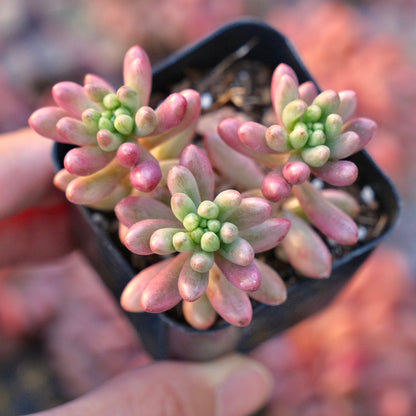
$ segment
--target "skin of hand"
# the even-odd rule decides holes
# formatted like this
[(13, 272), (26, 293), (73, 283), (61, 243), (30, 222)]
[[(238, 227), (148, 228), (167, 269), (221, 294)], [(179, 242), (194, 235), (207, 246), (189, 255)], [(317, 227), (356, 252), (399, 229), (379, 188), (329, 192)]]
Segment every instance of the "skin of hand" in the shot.
[[(205, 363), (187, 363), (170, 361), (151, 363), (143, 367), (131, 368), (78, 398), (63, 405), (37, 414), (37, 416), (108, 415), (202, 415), (242, 416), (251, 414), (267, 403), (272, 390), (273, 378), (267, 368), (253, 359), (235, 354)], [(0, 268), (28, 265), (38, 262), (48, 262), (68, 254), (76, 248), (72, 242), (70, 230), (69, 205), (62, 193), (54, 189), (52, 182), (54, 171), (50, 156), (52, 143), (28, 129), (0, 135)]]
[(52, 183), (54, 172), (51, 157), (52, 142), (39, 136), (27, 128), (0, 136), (0, 267), (36, 261), (49, 260), (69, 253), (74, 247), (70, 237), (69, 206), (62, 193), (55, 189)]
[(36, 414), (36, 416), (56, 416), (95, 415), (106, 416), (120, 415), (127, 416), (132, 415), (195, 416), (243, 416), (252, 414), (268, 401), (271, 391), (272, 379), (267, 369), (254, 360), (238, 355), (231, 355), (206, 363), (157, 362), (150, 365), (125, 372), (80, 398), (54, 409)]

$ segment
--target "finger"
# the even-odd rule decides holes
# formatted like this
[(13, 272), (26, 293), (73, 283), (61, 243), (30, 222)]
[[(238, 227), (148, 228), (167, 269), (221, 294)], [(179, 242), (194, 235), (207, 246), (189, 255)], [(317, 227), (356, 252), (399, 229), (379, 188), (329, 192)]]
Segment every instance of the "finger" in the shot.
[(52, 185), (52, 180), (54, 173), (53, 165), (51, 159), (51, 154), (52, 142), (40, 136), (28, 128), (0, 136), (0, 219), (5, 218), (38, 202), (54, 196), (55, 198), (59, 195)]
[(82, 397), (57, 408), (36, 415), (40, 416), (111, 415), (119, 414), (124, 416), (137, 415), (226, 416), (242, 416), (251, 414), (262, 407), (268, 400), (272, 386), (272, 379), (268, 371), (261, 365), (255, 361), (244, 356), (232, 355), (212, 362), (199, 364), (191, 363), (167, 362), (159, 362), (149, 366), (129, 371), (105, 384), (101, 387)]
[(0, 267), (26, 263), (34, 261), (40, 261), (49, 260), (63, 255), (70, 252), (75, 246), (72, 240), (68, 212), (69, 206), (66, 202), (52, 205), (27, 209), (21, 213), (0, 221)]

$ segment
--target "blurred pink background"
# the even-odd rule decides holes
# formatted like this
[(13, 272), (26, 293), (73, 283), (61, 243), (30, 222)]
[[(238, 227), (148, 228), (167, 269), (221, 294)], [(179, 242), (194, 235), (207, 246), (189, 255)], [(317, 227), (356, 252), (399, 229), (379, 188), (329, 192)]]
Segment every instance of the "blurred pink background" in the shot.
[[(380, 166), (393, 178), (403, 198), (403, 213), (396, 228), (331, 307), (260, 347), (253, 355), (274, 370), (276, 381), (274, 396), (265, 414), (284, 416), (328, 415), (410, 416), (416, 413), (416, 281), (415, 235), (416, 181), (416, 29), (416, 2), (412, 0), (347, 1), (197, 0), (159, 0), (156, 8), (154, 0), (2, 0), (0, 6), (0, 134), (24, 127), (31, 112), (50, 100), (49, 89), (55, 82), (68, 79), (81, 83), (84, 72), (93, 72), (119, 84), (122, 56), (133, 43), (143, 45), (154, 64), (181, 47), (197, 40), (225, 23), (243, 16), (252, 16), (266, 21), (291, 39), (310, 72), (321, 86), (337, 90), (354, 88), (359, 96), (359, 113), (377, 120), (379, 130), (368, 150)], [(0, 413), (35, 411), (81, 394), (130, 365), (149, 361), (145, 353), (137, 353), (139, 343), (114, 307), (103, 310), (99, 307), (108, 296), (77, 253), (55, 264), (35, 265), (31, 268), (0, 269)], [(126, 334), (118, 344), (112, 336), (111, 327)], [(81, 281), (74, 265), (82, 267), (89, 279)], [(24, 407), (13, 407), (22, 396)]]

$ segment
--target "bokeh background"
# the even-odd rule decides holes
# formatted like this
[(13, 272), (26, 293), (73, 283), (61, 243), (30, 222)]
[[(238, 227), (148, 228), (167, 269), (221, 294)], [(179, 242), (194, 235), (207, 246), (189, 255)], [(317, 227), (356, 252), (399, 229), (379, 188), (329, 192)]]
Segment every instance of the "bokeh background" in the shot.
[[(375, 119), (379, 125), (377, 136), (369, 145), (369, 153), (398, 186), (403, 200), (402, 216), (395, 230), (375, 253), (331, 307), (255, 350), (253, 355), (272, 369), (276, 379), (275, 390), (266, 414), (284, 416), (410, 416), (416, 414), (416, 224), (415, 217), (416, 205), (416, 0), (344, 1), (338, 0), (119, 0), (0, 0), (0, 134), (24, 127), (31, 112), (50, 101), (50, 87), (60, 80), (81, 82), (85, 72), (93, 72), (119, 85), (123, 54), (131, 45), (141, 44), (155, 63), (182, 47), (197, 40), (225, 23), (243, 16), (252, 16), (269, 23), (291, 39), (310, 72), (323, 88), (354, 89), (359, 97), (359, 113)], [(145, 353), (139, 352), (140, 344), (92, 272), (77, 252), (59, 262), (0, 269), (0, 414), (10, 416), (48, 408), (82, 394), (130, 365), (149, 362)], [(114, 330), (123, 335), (114, 339)]]

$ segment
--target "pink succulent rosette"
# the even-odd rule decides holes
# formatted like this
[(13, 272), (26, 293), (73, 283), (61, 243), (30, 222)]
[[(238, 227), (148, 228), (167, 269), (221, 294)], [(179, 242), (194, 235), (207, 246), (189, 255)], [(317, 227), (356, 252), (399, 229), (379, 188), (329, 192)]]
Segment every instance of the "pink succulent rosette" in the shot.
[(66, 196), (71, 202), (103, 209), (112, 209), (119, 200), (131, 193), (134, 188), (143, 192), (148, 192), (156, 187), (162, 176), (158, 159), (163, 159), (164, 147), (175, 148), (178, 153), (193, 138), (194, 128), (200, 112), (200, 97), (196, 91), (187, 90), (169, 95), (155, 110), (148, 106), (152, 84), (152, 73), (150, 61), (145, 51), (136, 45), (128, 50), (125, 56), (123, 70), (124, 84), (117, 91), (108, 83), (98, 76), (90, 74), (86, 75), (82, 86), (73, 82), (60, 82), (53, 87), (52, 94), (57, 106), (45, 107), (34, 112), (28, 122), (36, 132), (58, 142), (71, 144), (77, 147), (68, 152), (64, 160), (64, 169), (57, 173), (54, 183), (66, 192)]
[[(308, 277), (321, 278), (330, 276), (332, 259), (328, 246), (323, 240), (318, 231), (329, 239), (341, 245), (354, 245), (359, 239), (358, 228), (354, 220), (359, 210), (359, 204), (344, 191), (335, 189), (318, 189), (309, 182), (311, 175), (334, 187), (349, 186), (357, 180), (358, 168), (352, 161), (345, 159), (364, 148), (376, 132), (376, 122), (364, 117), (351, 118), (356, 109), (357, 99), (353, 91), (340, 91), (326, 90), (320, 93), (311, 81), (300, 84), (294, 70), (282, 62), (273, 72), (271, 86), (271, 100), (277, 123), (267, 127), (254, 121), (243, 121), (238, 118), (227, 118), (218, 125), (218, 136), (229, 146), (241, 155), (240, 170), (250, 171), (264, 197), (274, 203), (283, 216), (291, 220), (291, 228), (278, 250), (279, 256), (286, 260), (300, 273)], [(225, 162), (221, 158), (222, 146), (215, 137), (207, 137), (206, 142), (212, 156), (216, 152), (217, 169)], [(234, 174), (228, 170), (224, 172), (229, 176)]]
[(238, 191), (232, 189), (224, 190), (214, 197), (215, 176), (209, 160), (203, 151), (195, 145), (188, 145), (180, 156), (180, 164), (172, 167), (167, 175), (167, 185), (171, 196), (169, 205), (146, 196), (132, 196), (121, 201), (116, 207), (116, 214), (122, 225), (120, 234), (123, 242), (132, 252), (141, 255), (158, 254), (166, 258), (140, 272), (126, 287), (121, 300), (124, 308), (131, 311), (163, 312), (182, 302), (184, 316), (191, 325), (200, 329), (206, 329), (214, 323), (217, 313), (230, 324), (244, 327), (250, 323), (252, 315), (251, 298), (267, 304), (279, 304), (286, 299), (286, 287), (277, 272), (255, 257), (256, 253), (272, 249), (284, 238), (289, 229), (290, 221), (284, 218), (272, 218), (272, 205), (263, 198), (242, 196)]
[(329, 89), (319, 93), (311, 80), (301, 84), (292, 68), (285, 64), (280, 64), (273, 73), (271, 87), (272, 104), (278, 123), (268, 127), (256, 122), (243, 122), (233, 118), (224, 120), (219, 126), (219, 134), (225, 142), (238, 151), (256, 160), (270, 170), (262, 182), (262, 190), (265, 197), (275, 202), (283, 200), (289, 196), (293, 185), (300, 185), (309, 179), (311, 174), (334, 186), (349, 186), (357, 179), (358, 169), (354, 163), (344, 159), (361, 150), (374, 136), (376, 128), (375, 122), (367, 118), (361, 117), (350, 119), (356, 108), (357, 101), (355, 92), (349, 90), (338, 92)]
[[(327, 278), (331, 275), (332, 258), (328, 243), (323, 240), (323, 235), (339, 244), (348, 245), (356, 244), (359, 237), (359, 231), (354, 219), (361, 209), (357, 200), (344, 190), (335, 188), (317, 189), (308, 180), (302, 184), (291, 186), (288, 191), (288, 197), (282, 201), (276, 202), (270, 201), (275, 216), (280, 216), (288, 219), (292, 222), (288, 233), (276, 249), (277, 256), (292, 266), (301, 275), (312, 278)], [(263, 197), (262, 188), (266, 175), (260, 162), (246, 154), (235, 150), (235, 146), (231, 147), (216, 134), (210, 133), (204, 136), (204, 146), (216, 171), (220, 174), (222, 178), (243, 191), (245, 195)], [(228, 119), (225, 123), (229, 126), (240, 123), (235, 119)]]

